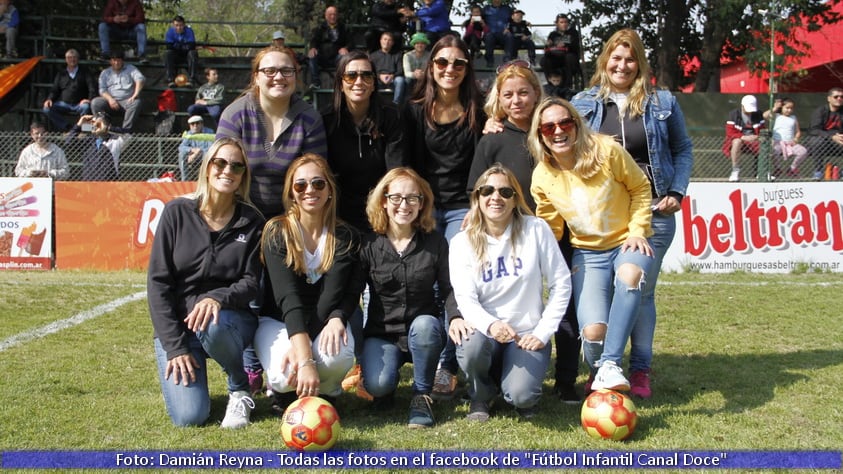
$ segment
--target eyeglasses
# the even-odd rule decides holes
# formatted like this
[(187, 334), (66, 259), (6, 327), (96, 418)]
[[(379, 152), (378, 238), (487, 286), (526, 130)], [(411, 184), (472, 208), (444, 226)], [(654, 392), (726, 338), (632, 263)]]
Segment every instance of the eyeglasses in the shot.
[(554, 135), (558, 126), (563, 132), (568, 132), (576, 125), (576, 121), (572, 118), (569, 117), (553, 123), (544, 123), (539, 126), (539, 130), (542, 135), (546, 137), (550, 137)]
[(496, 188), (490, 185), (482, 185), (477, 188), (477, 191), (480, 196), (487, 197), (491, 195), (496, 191), (504, 199), (508, 199), (512, 198), (515, 194), (514, 188), (508, 187), (504, 187)]
[(342, 74), (342, 79), (346, 84), (353, 85), (357, 80), (359, 76), (365, 84), (370, 84), (374, 82), (375, 74), (373, 71), (368, 70), (364, 71), (348, 71)]
[(496, 74), (499, 74), (505, 70), (510, 67), (519, 67), (531, 70), (531, 64), (527, 61), (519, 59), (515, 59), (500, 65), (496, 70)]
[(413, 206), (419, 205), (423, 200), (423, 195), (412, 195), (390, 194), (385, 194), (385, 196), (391, 204), (396, 205), (400, 205), (404, 200), (408, 205)]
[(462, 71), (467, 67), (469, 63), (469, 59), (460, 58), (456, 58), (452, 61), (450, 61), (446, 58), (442, 57), (437, 57), (431, 61), (436, 65), (439, 70), (445, 70), (449, 64), (453, 66), (454, 70), (458, 71)]
[(308, 184), (314, 189), (318, 191), (325, 189), (327, 182), (324, 178), (320, 178), (312, 178), (309, 182), (303, 179), (296, 180), (293, 184), (293, 190), (298, 193), (304, 192), (307, 188)]
[(240, 175), (244, 173), (246, 169), (245, 163), (241, 162), (237, 162), (229, 161), (223, 158), (215, 157), (209, 160), (210, 164), (214, 166), (219, 172), (222, 172), (228, 167), (234, 175)]
[(293, 77), (297, 72), (296, 68), (292, 67), (264, 67), (257, 70), (262, 73), (269, 78), (273, 78), (280, 72), (283, 77)]

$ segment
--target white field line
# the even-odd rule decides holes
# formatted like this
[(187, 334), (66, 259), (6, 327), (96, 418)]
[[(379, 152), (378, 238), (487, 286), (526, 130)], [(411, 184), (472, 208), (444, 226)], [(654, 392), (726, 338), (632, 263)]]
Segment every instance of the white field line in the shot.
[(4, 340), (0, 341), (0, 353), (10, 348), (74, 326), (112, 311), (125, 304), (130, 303), (145, 298), (147, 294), (145, 290), (103, 304), (77, 314), (69, 318), (51, 323), (41, 327), (14, 335)]

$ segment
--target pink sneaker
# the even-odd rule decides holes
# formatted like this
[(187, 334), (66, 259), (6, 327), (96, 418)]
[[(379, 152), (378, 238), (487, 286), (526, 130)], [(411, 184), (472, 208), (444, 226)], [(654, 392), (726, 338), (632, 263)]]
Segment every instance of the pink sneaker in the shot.
[(592, 386), (594, 379), (594, 374), (592, 373), (591, 372), (587, 380), (584, 385), (584, 392), (583, 396), (586, 397), (592, 393)]
[(630, 377), (631, 387), (630, 391), (631, 395), (644, 399), (649, 399), (653, 395), (650, 386), (650, 369), (633, 371)]
[(255, 371), (246, 370), (248, 378), (250, 392), (253, 397), (263, 391), (263, 370)]

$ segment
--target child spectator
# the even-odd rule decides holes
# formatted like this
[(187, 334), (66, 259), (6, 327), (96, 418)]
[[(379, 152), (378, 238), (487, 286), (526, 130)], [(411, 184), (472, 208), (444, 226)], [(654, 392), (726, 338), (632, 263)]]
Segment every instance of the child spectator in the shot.
[[(789, 97), (775, 100), (772, 112), (768, 111), (764, 113), (764, 119), (769, 120), (774, 115), (773, 140), (774, 151), (780, 154), (784, 164), (793, 158), (786, 175), (790, 177), (798, 177), (798, 165), (809, 155), (806, 147), (798, 143), (801, 138), (801, 129), (797, 118), (794, 114), (795, 101)], [(777, 175), (782, 171), (780, 165), (776, 164), (774, 174)]]
[(219, 118), (221, 111), (221, 105), (224, 99), (225, 86), (217, 81), (219, 80), (218, 70), (214, 68), (207, 68), (205, 71), (206, 83), (199, 87), (196, 94), (195, 103), (191, 105), (186, 109), (189, 116), (207, 114), (216, 122)]
[(535, 46), (530, 29), (530, 23), (523, 21), (524, 13), (522, 10), (515, 10), (512, 14), (510, 22), (508, 23), (507, 30), (512, 36), (512, 41), (508, 43), (511, 49), (506, 53), (510, 60), (518, 58), (518, 49), (526, 49), (528, 54), (529, 61), (531, 65), (535, 65), (536, 55)]
[(46, 140), (46, 129), (44, 125), (34, 121), (30, 127), (30, 132), (33, 142), (24, 148), (21, 153), (15, 171), (15, 177), (49, 177), (55, 179), (66, 179), (68, 175), (68, 166), (64, 151), (55, 144)]
[[(14, 5), (11, 4), (11, 0), (0, 0), (0, 33), (6, 36), (5, 56), (11, 58), (18, 58), (18, 53), (16, 47), (16, 42), (18, 31), (19, 22), (20, 22), (19, 14)], [(0, 49), (0, 57), (3, 57), (3, 51)]]
[(469, 19), (464, 22), (462, 26), (465, 30), (463, 40), (469, 45), (469, 49), (473, 58), (477, 59), (482, 52), (482, 42), (485, 35), (490, 29), (486, 24), (482, 14), (482, 9), (479, 5), (473, 4), (470, 8), (471, 15)]
[(555, 70), (551, 71), (546, 71), (545, 75), (547, 82), (543, 87), (543, 89), (545, 96), (551, 96), (563, 98), (569, 101), (573, 98), (574, 92), (563, 84), (563, 76), (561, 72), (562, 71)]
[(202, 117), (197, 115), (193, 115), (188, 120), (188, 125), (189, 129), (182, 134), (182, 141), (178, 149), (178, 158), (181, 177), (181, 181), (196, 181), (198, 174), (198, 165), (202, 160), (203, 154), (208, 151), (214, 140), (214, 131), (208, 127), (204, 127), (204, 121)]

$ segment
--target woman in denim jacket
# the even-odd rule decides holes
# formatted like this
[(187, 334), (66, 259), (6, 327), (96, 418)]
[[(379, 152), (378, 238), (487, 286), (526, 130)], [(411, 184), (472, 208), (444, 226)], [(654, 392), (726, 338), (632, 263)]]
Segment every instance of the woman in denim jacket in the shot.
[(647, 399), (652, 395), (649, 379), (656, 319), (654, 293), (662, 261), (674, 237), (676, 226), (674, 214), (681, 209), (681, 202), (686, 194), (693, 163), (692, 144), (685, 127), (684, 116), (674, 96), (669, 91), (655, 90), (651, 83), (651, 74), (642, 40), (633, 29), (621, 29), (606, 42), (597, 62), (596, 71), (591, 80), (591, 88), (578, 94), (572, 99), (572, 103), (592, 129), (614, 136), (632, 156), (648, 177), (651, 183), (653, 216), (652, 227), (654, 234), (651, 238), (655, 260), (644, 285), (639, 313), (631, 335), (630, 381), (632, 395)]

